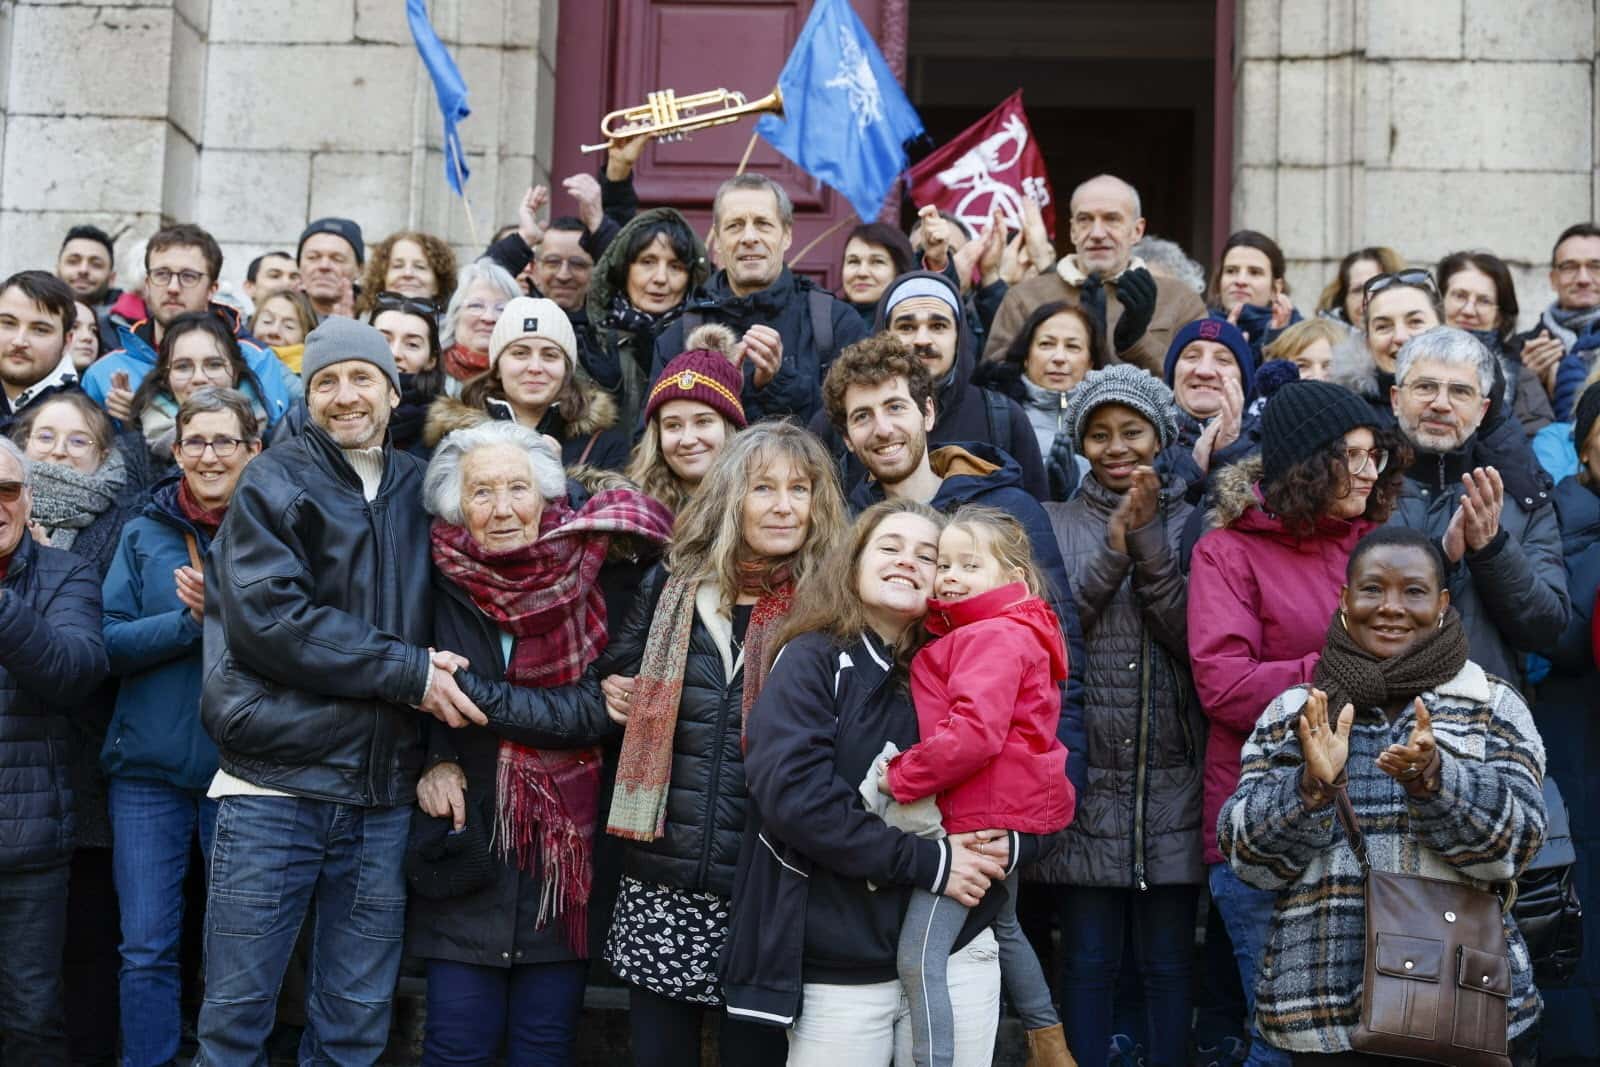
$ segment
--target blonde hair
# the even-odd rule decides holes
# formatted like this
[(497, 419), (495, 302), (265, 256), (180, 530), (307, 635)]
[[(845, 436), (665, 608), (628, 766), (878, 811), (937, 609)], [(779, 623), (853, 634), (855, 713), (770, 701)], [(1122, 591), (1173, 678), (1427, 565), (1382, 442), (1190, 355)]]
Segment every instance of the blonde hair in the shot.
[[(661, 448), (661, 433), (658, 419), (653, 417), (646, 421), (644, 432), (634, 449), (624, 475), (647, 495), (664, 505), (676, 515), (685, 507), (698, 488), (687, 483), (674, 472), (667, 462)], [(725, 426), (724, 449), (741, 430), (723, 416)]]
[(1317, 341), (1327, 341), (1331, 349), (1348, 336), (1349, 330), (1321, 316), (1303, 320), (1287, 328), (1273, 341), (1263, 348), (1264, 360), (1278, 359), (1291, 361)]
[(1025, 528), (1015, 519), (999, 509), (982, 505), (968, 504), (957, 509), (945, 525), (944, 532), (959, 530), (967, 532), (976, 544), (989, 553), (1007, 570), (1018, 570), (1031, 595), (1043, 598), (1044, 583), (1032, 551), (1032, 545)]
[(701, 484), (677, 518), (674, 537), (668, 553), (667, 568), (673, 574), (698, 582), (717, 581), (725, 607), (734, 603), (738, 595), (738, 562), (749, 553), (743, 538), (743, 503), (754, 477), (780, 459), (787, 459), (812, 483), (807, 535), (793, 561), (791, 575), (798, 593), (818, 571), (841, 538), (846, 526), (845, 507), (832, 460), (821, 442), (809, 432), (788, 422), (764, 422), (746, 429), (730, 440), (716, 457)]

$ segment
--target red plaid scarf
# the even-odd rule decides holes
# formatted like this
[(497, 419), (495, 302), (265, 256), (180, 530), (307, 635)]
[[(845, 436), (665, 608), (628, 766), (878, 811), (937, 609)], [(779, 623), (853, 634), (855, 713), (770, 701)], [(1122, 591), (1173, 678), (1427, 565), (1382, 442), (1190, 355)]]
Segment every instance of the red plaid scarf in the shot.
[[(654, 841), (664, 834), (674, 740), (689, 643), (693, 627), (698, 582), (676, 576), (668, 579), (658, 603), (635, 686), (628, 723), (621, 750), (607, 832), (638, 841)], [(739, 573), (739, 593), (758, 596), (747, 625), (743, 649), (742, 715), (746, 719), (766, 679), (768, 645), (792, 607), (793, 587), (787, 560), (742, 562)]]
[(451, 377), (463, 382), (470, 381), (490, 369), (488, 352), (478, 352), (461, 343), (457, 342), (443, 353), (443, 366), (446, 373)]
[[(463, 528), (436, 521), (431, 530), (433, 560), (443, 574), (461, 587), (484, 614), (515, 638), (506, 678), (519, 687), (553, 687), (575, 683), (604, 648), (607, 639), (605, 602), (596, 580), (613, 535), (629, 534), (664, 543), (671, 533), (672, 515), (658, 502), (630, 489), (598, 492), (576, 512), (560, 499), (547, 502), (540, 520), (540, 536), (534, 543), (506, 552), (487, 552)], [(503, 739), (498, 758), (496, 834), (504, 855), (514, 856), (520, 869), (543, 876), (539, 926), (552, 914), (562, 918), (573, 952), (586, 957), (586, 907), (593, 876), (592, 841), (596, 823), (600, 758), (598, 749), (538, 750)]]

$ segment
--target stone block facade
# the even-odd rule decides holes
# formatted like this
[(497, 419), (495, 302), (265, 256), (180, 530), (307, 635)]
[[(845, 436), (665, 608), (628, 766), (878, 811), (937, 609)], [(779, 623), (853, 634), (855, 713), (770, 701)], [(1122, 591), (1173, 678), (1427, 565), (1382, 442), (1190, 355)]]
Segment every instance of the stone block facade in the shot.
[(1512, 264), (1525, 324), (1552, 298), (1547, 275), (1551, 243), (1564, 226), (1600, 216), (1600, 48), (1596, 0), (1238, 0), (1234, 65), (1235, 125), (1231, 224), (1275, 234), (1285, 251), (1295, 302), (1310, 307), (1346, 251), (1370, 244), (1390, 244), (1413, 264), (1431, 266), (1443, 255), (1465, 247), (1491, 250)]
[[(61, 236), (74, 222), (94, 222), (117, 236), (121, 277), (137, 275), (136, 265), (121, 262), (165, 220), (197, 221), (215, 234), (225, 250), (224, 283), (238, 283), (250, 258), (270, 248), (291, 248), (306, 219), (336, 213), (360, 222), (370, 245), (396, 229), (415, 227), (446, 235), (463, 255), (475, 254), (464, 205), (444, 183), (440, 117), (429, 80), (413, 45), (401, 0), (0, 0), (0, 273), (52, 265)], [(454, 55), (468, 84), (473, 113), (460, 127), (473, 175), (467, 187), (480, 242), (510, 218), (528, 185), (548, 180), (557, 0), (429, 0), (433, 24)]]

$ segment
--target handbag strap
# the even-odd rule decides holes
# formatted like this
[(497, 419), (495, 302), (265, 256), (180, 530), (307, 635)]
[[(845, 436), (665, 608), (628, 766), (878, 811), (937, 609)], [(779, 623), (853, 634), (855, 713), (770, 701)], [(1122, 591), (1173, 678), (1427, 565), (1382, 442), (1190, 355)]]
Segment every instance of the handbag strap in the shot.
[(202, 570), (203, 566), (195, 535), (186, 531), (184, 538), (191, 566), (196, 570)]
[(1343, 829), (1348, 843), (1356, 856), (1364, 876), (1370, 869), (1370, 863), (1363, 835), (1360, 829), (1358, 820), (1348, 795), (1346, 785), (1341, 784), (1333, 789), (1336, 813)]

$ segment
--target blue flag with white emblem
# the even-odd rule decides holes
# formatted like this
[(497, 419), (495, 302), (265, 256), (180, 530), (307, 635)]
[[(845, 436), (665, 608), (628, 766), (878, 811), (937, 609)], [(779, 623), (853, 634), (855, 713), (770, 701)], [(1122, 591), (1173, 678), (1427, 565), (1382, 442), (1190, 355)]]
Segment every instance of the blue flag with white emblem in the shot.
[(407, 0), (407, 17), (414, 42), (433, 82), (443, 121), (443, 139), (446, 179), (453, 191), (459, 195), (463, 193), (463, 184), (469, 173), (456, 125), (471, 114), (467, 103), (467, 87), (455, 63), (431, 25), (425, 7), (425, 0)]
[(763, 115), (755, 128), (772, 146), (817, 179), (842, 193), (863, 221), (876, 218), (894, 182), (908, 164), (904, 143), (922, 132), (924, 126), (871, 36), (846, 0), (817, 0), (779, 77), (784, 115)]

